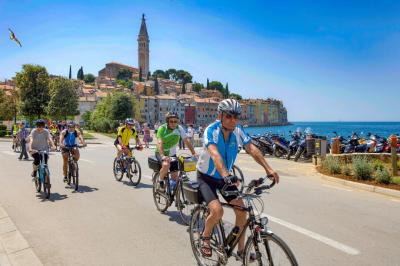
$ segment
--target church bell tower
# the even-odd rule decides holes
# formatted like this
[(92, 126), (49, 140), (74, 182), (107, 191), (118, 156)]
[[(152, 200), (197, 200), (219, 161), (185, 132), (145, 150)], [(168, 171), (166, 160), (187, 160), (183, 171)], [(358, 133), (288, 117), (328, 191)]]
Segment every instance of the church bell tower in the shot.
[(149, 42), (150, 42), (147, 30), (145, 19), (145, 14), (143, 14), (142, 17), (141, 25), (140, 30), (137, 41), (138, 41), (138, 67), (140, 68), (142, 75), (142, 79), (146, 79), (147, 76), (149, 71)]

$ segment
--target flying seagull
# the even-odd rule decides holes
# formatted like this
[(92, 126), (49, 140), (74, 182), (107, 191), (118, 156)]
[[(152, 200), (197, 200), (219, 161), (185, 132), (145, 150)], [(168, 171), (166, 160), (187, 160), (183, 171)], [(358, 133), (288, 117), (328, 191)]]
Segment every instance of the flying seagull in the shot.
[(21, 48), (22, 46), (20, 42), (17, 38), (14, 33), (11, 29), (9, 29), (10, 35), (10, 40), (15, 41)]

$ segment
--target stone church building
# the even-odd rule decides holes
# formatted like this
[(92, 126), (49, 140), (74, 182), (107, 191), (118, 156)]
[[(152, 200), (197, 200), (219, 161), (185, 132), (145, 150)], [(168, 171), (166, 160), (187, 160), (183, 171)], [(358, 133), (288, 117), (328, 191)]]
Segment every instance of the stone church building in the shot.
[(98, 73), (98, 77), (96, 81), (97, 84), (104, 84), (108, 85), (115, 86), (116, 79), (118, 74), (120, 70), (125, 69), (129, 70), (133, 73), (132, 78), (138, 78), (140, 73), (142, 74), (142, 78), (145, 80), (150, 70), (149, 65), (149, 42), (150, 42), (145, 20), (145, 16), (143, 13), (140, 29), (138, 36), (138, 68), (116, 62), (111, 62), (106, 64), (105, 68), (101, 69)]

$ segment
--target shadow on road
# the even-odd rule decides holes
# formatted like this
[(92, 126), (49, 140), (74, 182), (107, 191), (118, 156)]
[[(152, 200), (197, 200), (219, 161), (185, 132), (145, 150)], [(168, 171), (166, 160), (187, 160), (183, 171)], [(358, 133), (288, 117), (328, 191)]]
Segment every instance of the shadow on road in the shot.
[[(79, 185), (78, 190), (78, 191), (73, 190), (72, 193), (84, 193), (97, 191), (99, 190), (98, 188), (94, 188), (87, 186), (83, 185)], [(68, 187), (66, 188), (74, 189), (74, 187)]]
[(152, 185), (143, 183), (139, 183), (136, 187), (132, 185), (133, 184), (129, 181), (122, 181), (123, 184), (129, 186), (133, 188), (139, 189), (146, 188), (150, 188), (154, 187)]
[(164, 214), (168, 216), (169, 216), (169, 220), (175, 222), (180, 225), (185, 226), (186, 226), (185, 222), (184, 224), (180, 216), (180, 213), (177, 211), (166, 211)]
[(65, 195), (62, 195), (58, 193), (52, 193), (50, 194), (50, 198), (48, 199), (45, 198), (45, 195), (42, 191), (41, 193), (36, 195), (37, 198), (41, 199), (42, 202), (48, 201), (53, 202), (63, 200), (67, 198), (68, 198), (68, 196), (64, 194)]

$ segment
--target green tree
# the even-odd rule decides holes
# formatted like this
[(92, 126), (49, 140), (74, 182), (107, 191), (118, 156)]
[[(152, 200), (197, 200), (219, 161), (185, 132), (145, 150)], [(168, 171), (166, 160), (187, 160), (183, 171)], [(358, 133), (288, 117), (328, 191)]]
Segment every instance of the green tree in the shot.
[(10, 105), (11, 101), (10, 96), (7, 96), (3, 90), (0, 90), (0, 120), (12, 120), (14, 117), (15, 113), (13, 109)]
[(93, 74), (87, 73), (89, 74), (85, 74), (84, 76), (84, 79), (85, 83), (94, 83), (96, 78)]
[(206, 89), (210, 89), (209, 79), (207, 77)]
[(149, 70), (146, 77), (146, 80), (149, 80), (151, 76), (151, 74)]
[(118, 78), (117, 83), (118, 84), (124, 87), (124, 88), (128, 88), (128, 89), (132, 90), (133, 86), (133, 82), (130, 80), (124, 81), (126, 80), (119, 80)]
[(156, 79), (157, 78), (161, 78), (165, 79), (169, 78), (166, 73), (165, 71), (161, 70), (155, 70), (152, 75), (154, 79), (155, 78)]
[(69, 73), (69, 79), (73, 78), (72, 77), (72, 68), (70, 64)]
[(85, 124), (85, 127), (91, 129), (91, 116), (92, 112), (88, 111), (86, 111), (86, 112), (82, 114), (82, 118)]
[(131, 70), (123, 68), (124, 69), (120, 69), (117, 75), (117, 80), (125, 80), (125, 81), (133, 79), (132, 78), (132, 74), (133, 74)]
[(182, 94), (185, 94), (186, 92), (186, 86), (185, 85), (187, 84), (183, 83), (182, 86)]
[(242, 100), (242, 96), (238, 94), (234, 93), (230, 93), (229, 98), (232, 98), (238, 100)]
[(132, 116), (133, 112), (133, 105), (131, 99), (131, 97), (125, 94), (121, 93), (116, 93), (112, 95), (111, 108), (111, 117), (109, 117), (113, 120), (118, 120), (120, 121)]
[(193, 82), (193, 91), (197, 92), (198, 94), (203, 88), (204, 90), (204, 85), (200, 83), (195, 82), (194, 84)]
[(49, 77), (46, 68), (38, 65), (33, 65), (27, 64), (23, 66), (21, 72), (17, 73), (16, 78), (16, 86), (20, 89), (21, 105), (21, 114), (28, 116), (35, 116), (39, 118), (45, 113), (45, 109), (50, 99), (49, 90), (48, 91)]
[(78, 70), (77, 77), (78, 80), (83, 80), (84, 78), (83, 67), (81, 66), (82, 67)]
[(154, 89), (156, 95), (159, 95), (160, 93), (158, 80), (159, 79), (155, 78)]
[(77, 81), (70, 80), (63, 78), (55, 78), (49, 81), (49, 88), (50, 100), (46, 109), (48, 115), (56, 119), (65, 119), (69, 116), (77, 115), (79, 113), (78, 108), (78, 91), (79, 85)]
[(177, 70), (175, 69), (171, 68), (165, 71), (165, 72), (168, 79), (175, 80), (177, 79)]
[(223, 92), (224, 88), (224, 87), (221, 82), (217, 81), (212, 81), (210, 82), (209, 83), (208, 88), (210, 89), (217, 90), (221, 92)]
[(90, 117), (90, 125), (93, 130), (101, 132), (108, 132), (113, 129), (113, 121), (110, 119), (111, 115), (111, 105), (112, 99), (111, 95), (108, 95), (108, 96), (104, 98), (100, 101), (97, 104)]

